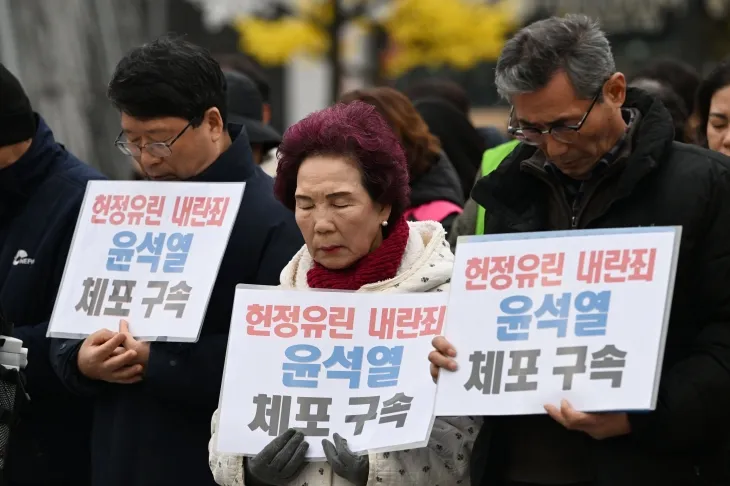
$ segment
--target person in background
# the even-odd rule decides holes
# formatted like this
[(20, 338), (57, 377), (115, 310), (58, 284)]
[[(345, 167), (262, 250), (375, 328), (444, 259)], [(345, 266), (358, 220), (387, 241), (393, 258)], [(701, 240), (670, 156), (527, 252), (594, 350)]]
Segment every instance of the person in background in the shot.
[[(216, 56), (224, 72), (233, 71), (248, 77), (255, 85), (263, 102), (260, 121), (266, 126), (271, 126), (272, 118), (271, 93), (271, 88), (266, 75), (260, 65), (251, 58), (241, 53), (231, 53), (227, 54), (220, 54)], [(261, 162), (257, 162), (266, 173), (273, 177), (275, 173), (277, 163), (276, 148), (272, 148), (261, 155)], [(258, 116), (253, 119), (259, 120)]]
[(246, 131), (227, 127), (226, 80), (218, 64), (205, 49), (175, 37), (165, 37), (133, 49), (118, 63), (108, 88), (108, 96), (121, 115), (121, 130), (115, 146), (138, 162), (147, 179), (155, 181), (246, 182), (244, 195), (207, 307), (197, 343), (139, 342), (120, 326), (120, 332), (102, 329), (82, 341), (54, 340), (51, 358), (57, 373), (69, 388), (94, 399), (92, 454), (93, 486), (144, 486), (215, 485), (206, 461), (211, 417), (218, 403), (235, 288), (239, 284), (278, 285), (280, 272), (303, 243), (292, 213), (274, 198), (272, 179), (259, 171), (253, 160)]
[[(451, 230), (448, 235), (448, 239), (452, 252), (456, 252), (456, 247), (459, 236), (478, 235), (483, 235), (487, 216), (485, 209), (470, 197), (465, 204), (463, 212), (457, 216), (452, 225)], [(487, 150), (483, 154), (480, 167), (476, 177), (475, 183), (482, 178), (485, 177), (498, 168), (502, 161), (508, 157), (519, 144), (519, 140), (512, 140)]]
[(628, 86), (640, 89), (658, 98), (669, 112), (673, 120), (675, 133), (674, 140), (680, 142), (689, 143), (688, 134), (688, 130), (689, 116), (683, 100), (674, 92), (672, 88), (654, 79), (640, 78), (629, 83)]
[[(391, 293), (404, 292), (448, 292), (454, 258), (446, 243), (444, 229), (436, 222), (407, 222), (404, 214), (409, 205), (408, 164), (403, 150), (388, 124), (373, 106), (358, 101), (339, 104), (311, 115), (289, 128), (279, 149), (281, 157), (275, 184), (277, 197), (294, 212), (305, 243), (281, 274), (281, 288), (307, 291), (320, 289)], [(469, 457), (478, 422), (470, 418), (437, 417), (428, 447), (382, 454), (354, 455), (340, 436), (334, 433), (334, 443), (323, 440), (327, 462), (304, 463), (308, 444), (300, 431), (290, 430), (276, 438), (251, 460), (215, 452), (218, 416), (213, 416), (209, 466), (220, 485), (333, 486), (356, 485), (411, 486), (468, 484)]]
[(718, 64), (701, 83), (697, 94), (698, 136), (702, 144), (710, 149), (730, 156), (730, 59), (726, 59)]
[[(420, 100), (425, 99), (441, 99), (450, 103), (468, 118), (470, 117), (471, 105), (467, 94), (463, 87), (457, 83), (447, 79), (437, 78), (426, 78), (426, 79), (415, 82), (405, 88), (403, 92), (411, 101), (415, 103)], [(496, 127), (477, 127), (476, 131), (482, 137), (485, 150), (495, 147), (507, 141), (506, 137)]]
[[(656, 409), (648, 412), (583, 413), (566, 401), (545, 404), (546, 415), (486, 418), (473, 448), (471, 486), (555, 485), (588, 486), (682, 486), (714, 484), (718, 464), (727, 465), (722, 446), (730, 434), (730, 224), (730, 158), (700, 147), (674, 142), (674, 123), (662, 102), (638, 89), (627, 88), (624, 74), (617, 72), (608, 39), (595, 22), (581, 14), (554, 17), (528, 25), (505, 44), (495, 70), (498, 93), (512, 104), (508, 129), (521, 142), (498, 168), (476, 184), (471, 197), (486, 209), (485, 234), (654, 226), (682, 226), (682, 234)], [(440, 369), (454, 370), (457, 353), (443, 337), (437, 337), (430, 357), (432, 376), (437, 377)], [(463, 356), (459, 364), (469, 366)]]
[(483, 155), (486, 149), (483, 139), (471, 123), (467, 116), (451, 104), (443, 100), (435, 98), (425, 98), (415, 102), (414, 106), (427, 125), (430, 132), (438, 138), (442, 149), (456, 170), (461, 182), (464, 200), (468, 200)]
[(35, 112), (20, 82), (4, 65), (0, 64), (0, 319), (13, 326), (13, 337), (20, 339), (28, 350), (28, 365), (24, 371), (27, 379), (26, 391), (32, 399), (21, 408), (20, 420), (13, 428), (4, 468), (0, 475), (8, 486), (84, 486), (90, 484), (90, 440), (91, 408), (88, 400), (71, 394), (54, 373), (49, 360), (50, 341), (45, 337), (88, 181), (104, 179), (103, 175), (85, 164), (59, 144), (43, 118)]
[(277, 163), (276, 157), (267, 156), (280, 144), (281, 136), (271, 126), (264, 123), (264, 106), (263, 99), (252, 80), (246, 76), (235, 71), (223, 70), (227, 83), (227, 95), (229, 115), (228, 123), (244, 127), (250, 142), (254, 161), (267, 175), (275, 176)]
[(434, 220), (441, 223), (448, 233), (454, 220), (462, 211), (464, 203), (463, 190), (456, 170), (441, 149), (438, 139), (429, 131), (428, 127), (406, 96), (392, 88), (384, 87), (356, 90), (344, 94), (339, 101), (346, 103), (361, 101), (373, 105), (387, 121), (395, 133), (405, 151), (408, 167), (411, 192), (410, 197), (410, 205), (405, 214), (407, 219), (414, 221)]
[(696, 142), (695, 137), (699, 120), (696, 113), (695, 104), (695, 99), (701, 78), (697, 70), (689, 64), (673, 58), (663, 58), (650, 63), (644, 68), (635, 73), (632, 78), (634, 83), (640, 80), (655, 80), (668, 87), (676, 93), (682, 101), (687, 114), (686, 133), (684, 138), (690, 143)]
[(241, 53), (230, 53), (226, 54), (218, 54), (215, 57), (224, 72), (229, 71), (233, 71), (241, 74), (249, 78), (255, 85), (263, 101), (262, 112), (262, 122), (266, 125), (270, 125), (272, 118), (271, 95), (271, 88), (267, 78), (261, 67), (253, 60), (249, 57)]

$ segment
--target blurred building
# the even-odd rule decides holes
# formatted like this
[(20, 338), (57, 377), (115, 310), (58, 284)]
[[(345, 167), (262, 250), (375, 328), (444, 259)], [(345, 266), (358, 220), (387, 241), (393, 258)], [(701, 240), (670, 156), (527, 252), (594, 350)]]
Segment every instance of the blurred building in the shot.
[(106, 99), (106, 87), (117, 62), (128, 49), (164, 32), (166, 23), (166, 0), (0, 0), (0, 59), (22, 82), (36, 110), (41, 113), (53, 130), (57, 139), (83, 160), (95, 166), (112, 178), (127, 178), (130, 173), (129, 161), (114, 148), (113, 143), (119, 132), (119, 116)]
[[(188, 39), (209, 48), (213, 53), (234, 53), (239, 49), (239, 33), (230, 26), (237, 14), (254, 11), (271, 14), (272, 5), (290, 2), (293, 6), (298, 0), (25, 0), (0, 0), (0, 60), (22, 80), (37, 111), (43, 114), (61, 142), (80, 157), (114, 178), (127, 178), (130, 173), (129, 161), (114, 149), (113, 142), (119, 131), (119, 116), (106, 99), (106, 86), (117, 62), (128, 49), (166, 32), (186, 33)], [(718, 60), (730, 54), (730, 0), (509, 0), (516, 5), (521, 25), (552, 15), (579, 12), (599, 19), (611, 39), (619, 70), (629, 74), (653, 59), (665, 56), (677, 57), (705, 72)], [(505, 105), (498, 97), (493, 85), (494, 63), (481, 63), (469, 69), (417, 67), (395, 79), (384, 79), (382, 66), (389, 43), (380, 30), (367, 33), (346, 27), (341, 34), (340, 58), (343, 64), (334, 73), (341, 89), (350, 89), (374, 82), (386, 82), (400, 88), (419, 78), (434, 76), (448, 77), (462, 84), (469, 93), (479, 124), (505, 125)], [(327, 58), (315, 59), (297, 57), (282, 66), (264, 69), (270, 84), (274, 127), (282, 130), (308, 113), (325, 106), (331, 101), (333, 69)], [(388, 6), (400, 0), (368, 0), (368, 5)], [(349, 5), (355, 0), (337, 0)], [(491, 3), (496, 0), (471, 0)]]

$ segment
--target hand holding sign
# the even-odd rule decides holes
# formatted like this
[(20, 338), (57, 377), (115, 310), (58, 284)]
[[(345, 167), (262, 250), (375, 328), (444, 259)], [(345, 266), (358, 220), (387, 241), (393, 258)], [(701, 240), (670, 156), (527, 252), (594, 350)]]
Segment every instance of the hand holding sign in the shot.
[(112, 383), (127, 384), (135, 383), (141, 380), (142, 366), (134, 364), (137, 357), (137, 352), (129, 349), (121, 353), (117, 350), (124, 342), (126, 338), (123, 334), (115, 333), (107, 329), (102, 329), (92, 334), (84, 340), (77, 357), (77, 365), (81, 373), (90, 379), (107, 381)]
[(367, 454), (360, 455), (356, 455), (352, 453), (347, 444), (348, 441), (335, 432), (334, 437), (334, 445), (326, 439), (321, 440), (327, 460), (337, 475), (347, 480), (357, 486), (366, 486), (369, 475), (369, 458)]
[(585, 413), (575, 410), (567, 400), (562, 400), (560, 409), (552, 405), (545, 405), (545, 409), (550, 416), (569, 430), (578, 430), (586, 433), (595, 439), (600, 440), (618, 436), (625, 435), (631, 432), (631, 427), (626, 413)]
[(303, 433), (293, 429), (289, 429), (273, 440), (254, 457), (247, 462), (247, 471), (254, 479), (263, 484), (277, 486), (284, 486), (296, 477), (304, 462), (309, 445), (304, 439)]
[(452, 358), (456, 358), (456, 351), (446, 338), (439, 336), (432, 340), (432, 344), (435, 350), (430, 352), (428, 358), (430, 362), (430, 372), (434, 382), (437, 382), (439, 374), (440, 368), (444, 368), (450, 371), (457, 371), (457, 366), (456, 361)]
[(119, 334), (124, 336), (125, 338), (122, 346), (128, 350), (135, 351), (136, 355), (135, 363), (141, 365), (146, 369), (149, 360), (150, 348), (150, 343), (135, 340), (132, 334), (129, 330), (129, 325), (127, 321), (122, 319), (120, 322)]

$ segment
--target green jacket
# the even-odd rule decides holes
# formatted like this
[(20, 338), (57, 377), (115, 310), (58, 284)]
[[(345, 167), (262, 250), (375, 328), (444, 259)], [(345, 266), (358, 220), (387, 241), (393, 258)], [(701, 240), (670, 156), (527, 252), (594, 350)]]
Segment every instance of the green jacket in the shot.
[[(504, 159), (511, 154), (514, 148), (519, 144), (519, 140), (512, 140), (488, 150), (484, 153), (481, 166), (481, 177), (485, 177), (497, 168)], [(481, 206), (477, 204), (477, 213), (475, 231), (475, 235), (480, 235), (484, 234), (485, 215), (485, 209)]]
[[(456, 243), (459, 236), (466, 235), (483, 234), (484, 230), (485, 210), (472, 199), (468, 199), (463, 211), (456, 219), (452, 225), (448, 235), (448, 238), (452, 251), (455, 251)], [(513, 150), (519, 142), (514, 140), (497, 146), (485, 152), (482, 159), (481, 171), (477, 175), (476, 181), (487, 175), (497, 168), (500, 164)]]

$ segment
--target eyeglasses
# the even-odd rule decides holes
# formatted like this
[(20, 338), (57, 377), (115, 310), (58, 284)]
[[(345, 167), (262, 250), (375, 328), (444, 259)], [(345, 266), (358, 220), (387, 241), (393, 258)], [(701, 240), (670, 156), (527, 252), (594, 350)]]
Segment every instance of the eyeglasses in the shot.
[(171, 147), (187, 130), (190, 127), (195, 123), (196, 119), (193, 119), (173, 138), (168, 142), (154, 142), (141, 145), (127, 141), (120, 140), (124, 132), (121, 131), (114, 143), (117, 148), (125, 155), (132, 157), (140, 157), (143, 150), (153, 157), (162, 158), (170, 156), (172, 153)]
[(514, 106), (512, 106), (509, 116), (508, 127), (508, 132), (520, 141), (526, 144), (536, 146), (542, 144), (545, 136), (549, 134), (557, 141), (562, 143), (571, 144), (576, 142), (579, 135), (579, 131), (587, 119), (591, 111), (595, 105), (602, 91), (602, 87), (593, 98), (589, 107), (577, 125), (559, 125), (543, 130), (533, 127), (514, 127), (511, 125), (514, 112)]

